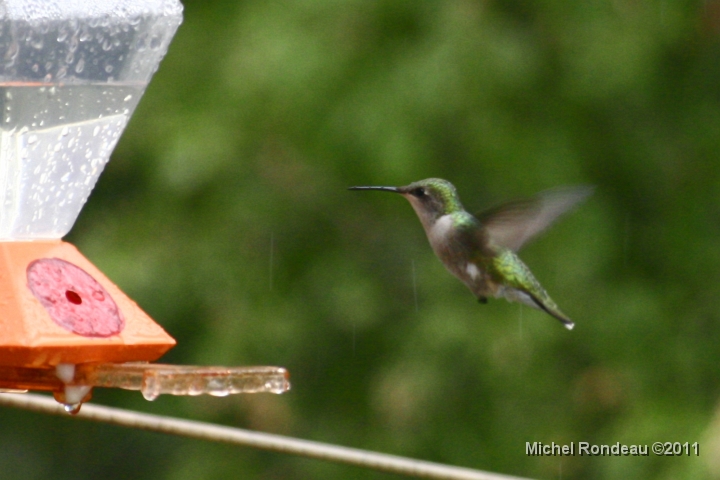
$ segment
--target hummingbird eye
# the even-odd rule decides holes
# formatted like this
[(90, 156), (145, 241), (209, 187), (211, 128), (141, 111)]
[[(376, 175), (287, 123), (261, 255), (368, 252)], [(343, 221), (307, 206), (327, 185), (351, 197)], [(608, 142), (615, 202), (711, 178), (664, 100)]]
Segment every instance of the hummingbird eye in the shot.
[(424, 188), (422, 187), (418, 187), (412, 191), (412, 194), (417, 197), (421, 197), (425, 195), (426, 193)]

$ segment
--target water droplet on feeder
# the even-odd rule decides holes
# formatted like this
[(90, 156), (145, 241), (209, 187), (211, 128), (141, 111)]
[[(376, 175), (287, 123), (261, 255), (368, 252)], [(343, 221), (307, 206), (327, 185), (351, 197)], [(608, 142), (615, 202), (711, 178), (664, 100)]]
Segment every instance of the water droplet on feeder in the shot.
[(78, 403), (76, 404), (64, 404), (63, 407), (65, 411), (69, 414), (74, 415), (78, 414), (82, 406), (82, 403)]

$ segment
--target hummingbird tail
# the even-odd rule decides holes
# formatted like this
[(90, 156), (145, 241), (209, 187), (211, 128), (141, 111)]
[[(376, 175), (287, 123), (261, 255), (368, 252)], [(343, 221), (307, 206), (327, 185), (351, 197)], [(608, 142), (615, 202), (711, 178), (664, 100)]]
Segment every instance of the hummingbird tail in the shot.
[(564, 314), (557, 308), (550, 308), (537, 298), (536, 296), (526, 292), (530, 296), (537, 306), (540, 309), (559, 320), (563, 325), (563, 326), (569, 330), (573, 329), (575, 325), (573, 321)]
[(562, 318), (558, 316), (554, 315), (553, 316), (562, 322), (564, 327), (569, 330), (573, 330), (575, 325), (574, 322), (567, 318)]

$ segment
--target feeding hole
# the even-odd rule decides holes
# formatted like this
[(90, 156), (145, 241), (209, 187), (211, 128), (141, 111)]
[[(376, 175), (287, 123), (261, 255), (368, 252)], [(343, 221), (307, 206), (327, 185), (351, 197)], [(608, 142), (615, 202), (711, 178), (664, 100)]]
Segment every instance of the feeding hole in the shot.
[(65, 295), (68, 301), (74, 304), (79, 305), (82, 303), (82, 299), (79, 294), (71, 290), (66, 290)]

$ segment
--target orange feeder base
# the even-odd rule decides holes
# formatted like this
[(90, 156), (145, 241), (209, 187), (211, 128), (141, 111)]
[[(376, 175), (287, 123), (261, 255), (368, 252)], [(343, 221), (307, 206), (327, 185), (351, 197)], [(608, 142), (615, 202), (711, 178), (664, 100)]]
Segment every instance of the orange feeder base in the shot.
[(58, 241), (0, 242), (0, 365), (7, 366), (42, 368), (65, 364), (154, 361), (175, 345), (175, 341), (71, 244)]
[(186, 395), (206, 394), (220, 396), (238, 393), (272, 392), (281, 394), (290, 388), (287, 371), (280, 367), (208, 367), (149, 364), (175, 345), (175, 341), (70, 244), (58, 241), (0, 242), (0, 391), (41, 390), (50, 391), (69, 413), (76, 413), (82, 404), (90, 399), (93, 387), (121, 388), (141, 391), (149, 401), (161, 394)]

